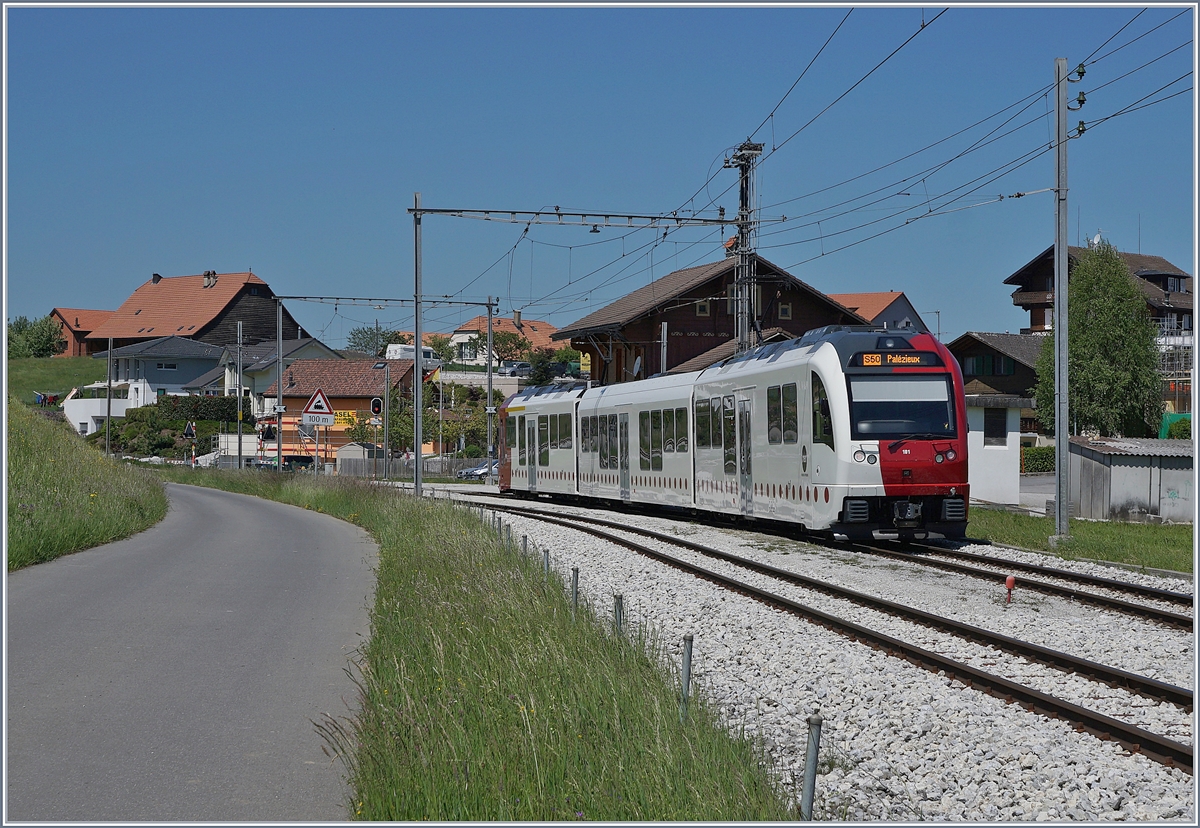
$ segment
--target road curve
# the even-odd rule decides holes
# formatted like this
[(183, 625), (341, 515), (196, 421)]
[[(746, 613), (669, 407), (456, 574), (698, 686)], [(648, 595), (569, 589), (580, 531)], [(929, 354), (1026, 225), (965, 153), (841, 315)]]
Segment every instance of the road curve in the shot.
[(169, 484), (170, 509), (163, 522), (140, 535), (10, 574), (7, 583), (7, 781), (5, 821), (327, 821), (348, 819), (342, 767), (327, 757), (312, 723), (326, 713), (343, 716), (356, 695), (346, 665), (368, 634), (368, 608), (373, 595), (377, 547), (363, 530), (319, 513), (206, 488)]

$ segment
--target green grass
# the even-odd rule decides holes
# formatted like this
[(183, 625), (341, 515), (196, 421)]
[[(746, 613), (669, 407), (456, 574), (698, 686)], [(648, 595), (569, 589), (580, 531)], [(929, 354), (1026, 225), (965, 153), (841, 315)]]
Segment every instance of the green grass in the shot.
[(161, 472), (167, 478), (256, 494), (335, 515), (365, 527), (380, 544), (378, 586), (359, 678), (362, 711), (348, 719), (326, 720), (319, 725), (331, 748), (345, 762), (352, 787), (351, 814), (371, 820), (783, 820), (793, 817), (766, 770), (760, 749), (720, 728), (714, 710), (694, 698), (687, 723), (680, 723), (676, 686), (649, 641), (631, 642), (616, 636), (585, 607), (575, 619), (563, 583), (543, 576), (540, 563), (502, 546), (473, 511), (334, 478), (176, 469)]
[(1048, 539), (1056, 533), (1053, 517), (1034, 517), (998, 510), (973, 507), (970, 512), (968, 531), (969, 537), (1057, 555), (1066, 559), (1089, 559), (1111, 561), (1137, 566), (1193, 573), (1193, 548), (1194, 529), (1192, 525), (1164, 525), (1076, 520), (1070, 520), (1070, 539), (1051, 550)]
[(166, 515), (167, 501), (160, 481), (150, 473), (109, 460), (88, 446), (66, 425), (51, 421), (9, 396), (7, 404), (7, 505), (8, 527), (7, 563), (8, 571), (130, 536), (158, 522)]
[(55, 357), (51, 358), (31, 358), (7, 360), (8, 393), (15, 395), (20, 402), (26, 405), (34, 406), (34, 393), (59, 394), (59, 402), (73, 388), (105, 379), (106, 362), (89, 357)]

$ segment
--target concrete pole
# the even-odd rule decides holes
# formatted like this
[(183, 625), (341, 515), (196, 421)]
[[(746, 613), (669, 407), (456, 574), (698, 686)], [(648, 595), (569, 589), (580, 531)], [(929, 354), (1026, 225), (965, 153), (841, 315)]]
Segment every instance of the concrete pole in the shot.
[(237, 323), (237, 390), (237, 443), (238, 469), (243, 468), (243, 452), (242, 441), (243, 431), (242, 422), (243, 418), (242, 405), (242, 398), (243, 394), (242, 387), (243, 378), (242, 371), (242, 323), (239, 319)]
[(107, 350), (107, 380), (106, 403), (105, 436), (105, 452), (106, 456), (111, 457), (110, 439), (110, 432), (112, 389), (113, 357), (112, 353), (113, 349), (113, 339), (109, 336)]
[(1054, 270), (1055, 407), (1056, 471), (1055, 539), (1062, 540), (1069, 538), (1069, 437), (1070, 433), (1068, 391), (1068, 277), (1067, 146), (1068, 142), (1067, 127), (1067, 62), (1065, 58), (1056, 58), (1055, 63), (1056, 97), (1056, 222)]
[(423, 380), (421, 321), (422, 311), (422, 279), (421, 196), (419, 192), (414, 194), (414, 252), (415, 258), (414, 281), (414, 419), (414, 444), (415, 458), (414, 481), (414, 495), (418, 498), (422, 496), (422, 402)]
[(492, 357), (493, 337), (493, 306), (492, 297), (488, 295), (488, 309), (486, 357), (486, 391), (487, 395), (485, 407), (487, 419), (487, 458), (489, 462), (488, 473), (489, 486), (492, 481), (492, 473), (490, 462), (493, 458), (494, 444), (494, 411), (492, 379), (493, 379)]
[(277, 471), (282, 472), (282, 452), (283, 400), (283, 349), (282, 300), (277, 299), (277, 384), (276, 413), (276, 439)]

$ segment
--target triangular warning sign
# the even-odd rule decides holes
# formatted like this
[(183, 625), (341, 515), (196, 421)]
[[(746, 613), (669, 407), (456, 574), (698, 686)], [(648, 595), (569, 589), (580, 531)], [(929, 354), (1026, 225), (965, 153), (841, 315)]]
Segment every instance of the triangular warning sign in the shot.
[(303, 414), (332, 414), (333, 410), (327, 397), (321, 389), (318, 389), (312, 396), (303, 410)]
[(186, 438), (193, 438), (196, 436), (194, 423), (190, 421), (186, 423), (185, 429), (183, 435)]

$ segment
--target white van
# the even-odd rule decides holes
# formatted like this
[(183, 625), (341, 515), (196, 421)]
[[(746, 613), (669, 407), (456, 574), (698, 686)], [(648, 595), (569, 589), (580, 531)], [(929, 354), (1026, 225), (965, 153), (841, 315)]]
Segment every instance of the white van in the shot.
[[(411, 344), (389, 344), (385, 349), (385, 359), (400, 359), (415, 360), (415, 346)], [(442, 361), (436, 355), (434, 349), (425, 345), (422, 349), (422, 367), (430, 369), (442, 366)]]

